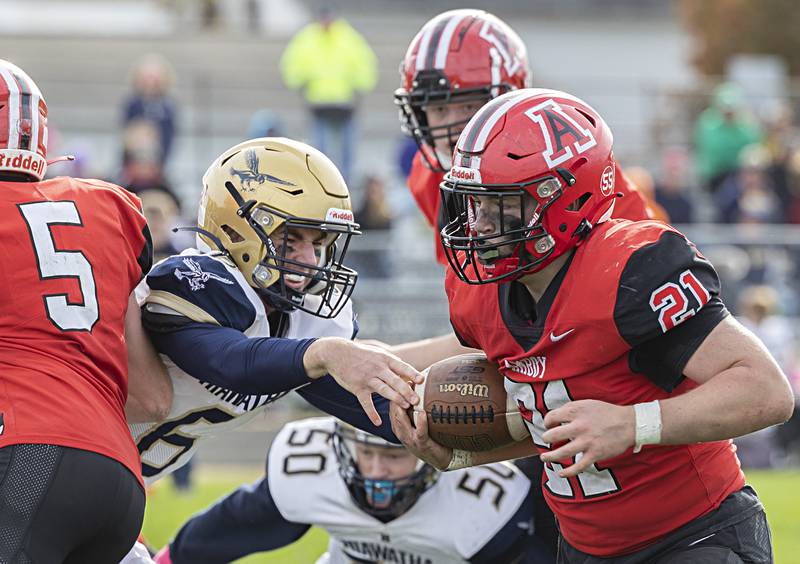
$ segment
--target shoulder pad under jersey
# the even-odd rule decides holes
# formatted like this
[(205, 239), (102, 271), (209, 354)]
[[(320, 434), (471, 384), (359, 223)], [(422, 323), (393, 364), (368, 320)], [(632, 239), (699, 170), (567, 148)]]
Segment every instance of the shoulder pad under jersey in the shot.
[(216, 324), (244, 331), (252, 325), (257, 315), (256, 305), (258, 298), (254, 291), (247, 285), (243, 277), (236, 267), (221, 255), (199, 254), (195, 251), (169, 257), (155, 265), (145, 279), (150, 291), (145, 303), (156, 303), (169, 308), (197, 322)]

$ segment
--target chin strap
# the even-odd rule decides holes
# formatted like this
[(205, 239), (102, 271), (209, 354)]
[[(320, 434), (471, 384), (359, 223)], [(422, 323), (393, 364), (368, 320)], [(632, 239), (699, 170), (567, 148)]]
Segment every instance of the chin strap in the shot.
[[(289, 288), (286, 288), (287, 293), (286, 297), (280, 295), (273, 291), (270, 291), (269, 288), (255, 288), (256, 292), (260, 296), (271, 306), (276, 309), (285, 313), (289, 313), (297, 309), (297, 305), (301, 304), (304, 297), (304, 295)], [(293, 297), (297, 297), (300, 298), (299, 303), (294, 303)], [(274, 284), (278, 284), (281, 282), (277, 282)]]
[(46, 163), (48, 167), (54, 164), (62, 162), (67, 162), (76, 160), (74, 155), (66, 155), (64, 156), (60, 156), (46, 162)]
[(176, 227), (172, 229), (173, 234), (182, 231), (199, 233), (205, 236), (212, 241), (219, 251), (224, 255), (230, 257), (230, 253), (225, 247), (219, 238), (213, 234), (201, 228), (197, 227)]
[[(586, 219), (583, 219), (575, 231), (573, 235), (578, 237), (580, 239), (584, 239), (589, 233), (594, 226), (593, 224)], [(624, 194), (617, 192), (604, 197), (597, 203), (587, 215), (591, 217), (601, 207), (610, 200), (624, 197)]]

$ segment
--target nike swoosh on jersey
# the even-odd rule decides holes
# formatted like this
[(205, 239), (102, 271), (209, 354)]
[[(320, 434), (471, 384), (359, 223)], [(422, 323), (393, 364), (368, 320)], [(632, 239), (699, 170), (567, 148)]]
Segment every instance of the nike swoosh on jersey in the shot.
[(575, 330), (574, 328), (566, 331), (558, 335), (557, 336), (554, 331), (550, 333), (550, 338), (552, 342), (557, 342), (559, 341), (574, 331)]

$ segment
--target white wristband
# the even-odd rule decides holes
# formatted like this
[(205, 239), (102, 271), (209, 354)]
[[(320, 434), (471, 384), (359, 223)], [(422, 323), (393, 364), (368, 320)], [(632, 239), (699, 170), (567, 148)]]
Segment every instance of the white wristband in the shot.
[(469, 467), (473, 466), (473, 453), (471, 452), (457, 449), (453, 449), (452, 456), (450, 462), (444, 471), (450, 471)]
[(649, 402), (634, 404), (635, 414), (635, 444), (633, 453), (639, 453), (643, 445), (652, 444), (659, 444), (661, 440), (662, 423), (660, 405), (659, 400)]

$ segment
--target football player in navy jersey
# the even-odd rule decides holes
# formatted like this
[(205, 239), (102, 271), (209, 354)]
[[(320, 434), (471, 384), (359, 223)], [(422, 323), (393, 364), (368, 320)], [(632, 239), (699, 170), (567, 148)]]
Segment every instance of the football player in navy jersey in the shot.
[(358, 233), (345, 183), (332, 162), (310, 146), (286, 138), (262, 138), (241, 143), (222, 154), (205, 173), (198, 220), (198, 249), (190, 249), (156, 264), (137, 290), (143, 305), (143, 322), (172, 374), (174, 393), (172, 411), (164, 423), (131, 425), (142, 458), (144, 475), (148, 482), (189, 459), (198, 438), (241, 424), (271, 402), (295, 388), (312, 403), (360, 426), (393, 439), (387, 421), (382, 421), (373, 404), (372, 392), (408, 405), (419, 400), (405, 381), (422, 379), (415, 370), (384, 351), (352, 342), (358, 330), (349, 297), (358, 275), (341, 263), (351, 237)]
[(498, 563), (548, 564), (555, 558), (532, 531), (533, 507), (531, 480), (512, 464), (500, 463), (442, 474), (413, 456), (406, 449), (327, 417), (290, 422), (278, 433), (269, 450), (266, 476), (256, 483), (239, 488), (207, 510), (191, 518), (155, 559), (158, 564), (213, 564), (232, 561), (253, 553), (274, 550), (299, 540), (313, 525), (323, 528), (331, 535), (327, 551), (317, 562), (331, 564), (358, 562), (417, 562), (421, 564)]
[[(148, 484), (188, 462), (201, 439), (241, 426), (293, 389), (319, 409), (395, 442), (388, 420), (388, 404), (377, 395), (409, 406), (420, 401), (407, 382), (422, 382), (421, 374), (385, 350), (353, 342), (358, 329), (350, 298), (358, 274), (342, 264), (350, 238), (358, 233), (346, 184), (330, 159), (304, 143), (282, 138), (260, 138), (235, 145), (212, 163), (204, 177), (198, 220), (198, 247), (167, 258), (155, 265), (137, 289), (144, 325), (166, 365), (174, 386), (173, 403), (166, 421), (130, 425), (141, 459), (143, 476)], [(381, 418), (374, 404), (387, 415)]]
[(451, 170), (441, 187), (454, 201), (441, 237), (450, 268), (446, 283), (451, 321), (463, 344), (483, 350), (504, 374), (506, 388), (528, 425), (531, 439), (491, 452), (471, 453), (445, 448), (429, 440), (426, 418), (417, 418), (416, 428), (400, 405), (392, 407), (392, 422), (398, 437), (414, 452), (437, 468), (452, 469), (538, 453), (545, 464), (543, 491), (560, 527), (559, 563), (772, 562), (770, 535), (763, 507), (742, 473), (730, 438), (785, 421), (793, 411), (793, 398), (787, 380), (763, 344), (730, 316), (720, 297), (719, 279), (711, 264), (681, 233), (660, 222), (611, 219), (616, 196), (612, 133), (596, 110), (574, 96), (553, 90), (523, 89), (494, 98), (471, 119), (459, 137)]

